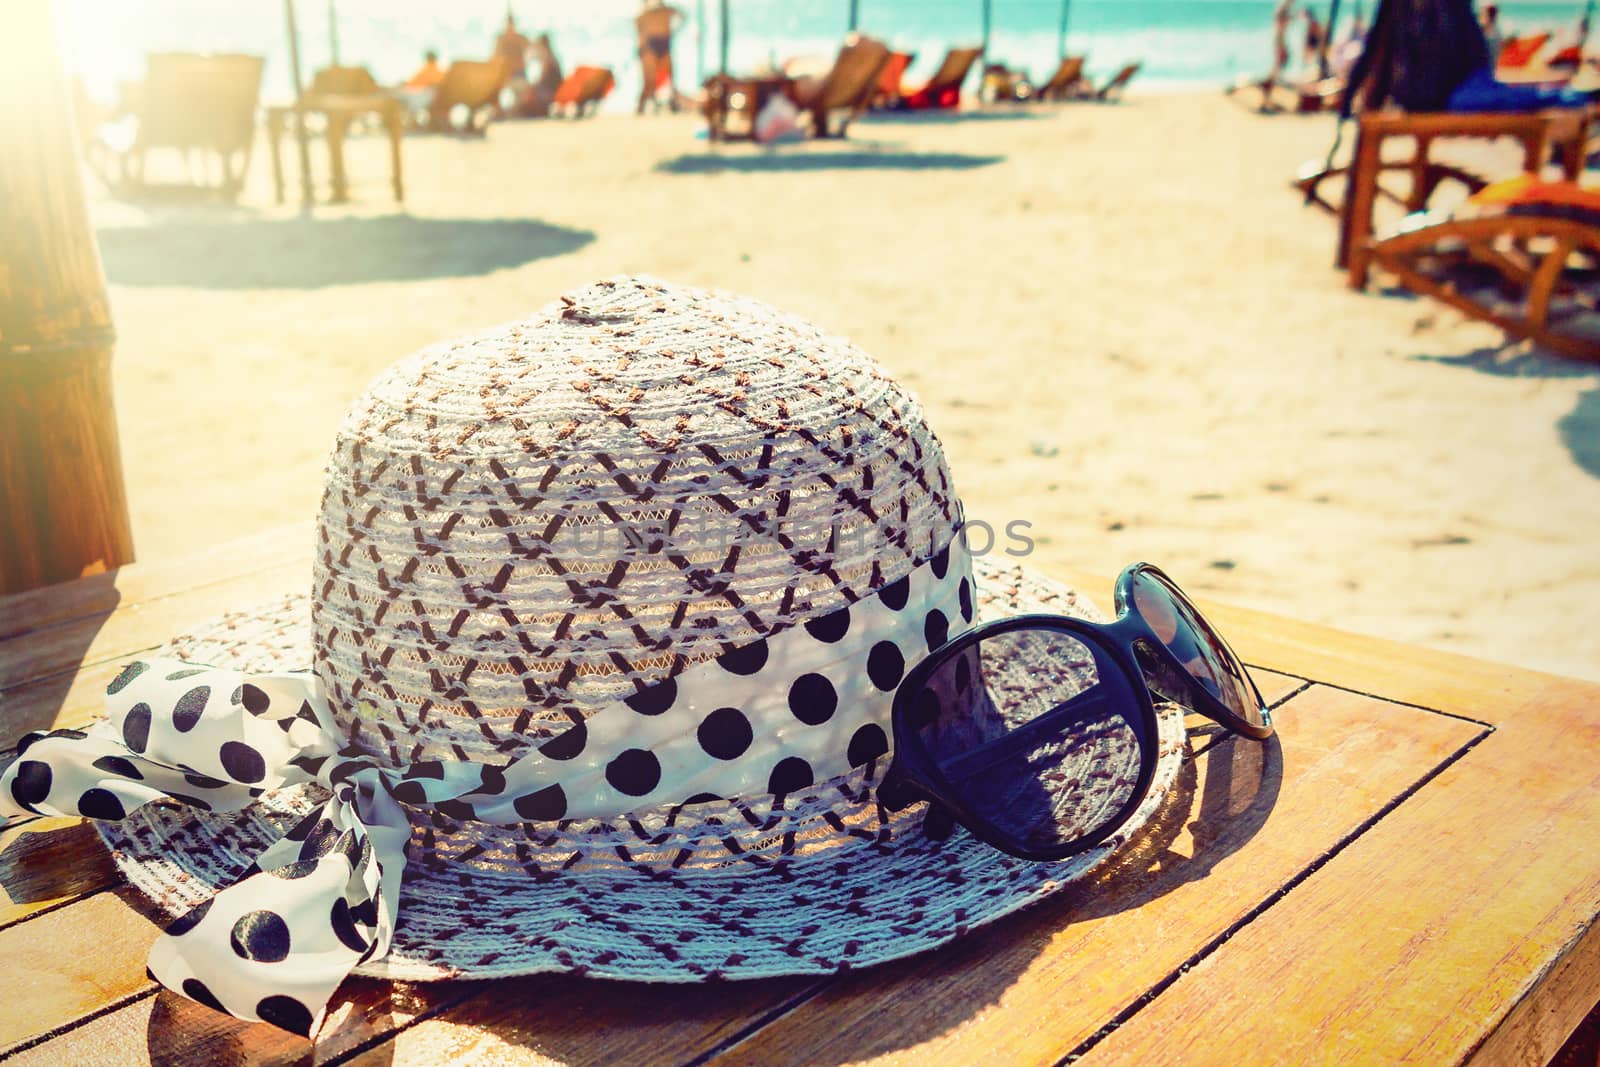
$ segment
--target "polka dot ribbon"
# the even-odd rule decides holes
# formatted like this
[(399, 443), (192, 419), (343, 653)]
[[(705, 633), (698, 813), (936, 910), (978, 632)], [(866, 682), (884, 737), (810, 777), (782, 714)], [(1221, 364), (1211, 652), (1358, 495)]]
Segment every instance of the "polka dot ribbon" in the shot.
[(256, 858), (233, 884), (172, 922), (150, 950), (149, 971), (161, 984), (220, 1011), (306, 1035), (316, 1032), (335, 989), (356, 966), (389, 951), (412, 824), (406, 806), (430, 809), (453, 818), (505, 825), (583, 817), (613, 818), (656, 805), (793, 792), (888, 755), (892, 695), (910, 664), (971, 623), (975, 611), (970, 561), (958, 539), (916, 569), (855, 603), (704, 662), (599, 711), (504, 766), (430, 760), (394, 767), (380, 765), (367, 751), (345, 746), (317, 676), (310, 672), (251, 674), (162, 659), (132, 663), (108, 686), (107, 718), (89, 729), (29, 734), (0, 778), (0, 819), (25, 812), (116, 820), (150, 802), (173, 802), (207, 811), (239, 811), (267, 791), (317, 783), (331, 796)]

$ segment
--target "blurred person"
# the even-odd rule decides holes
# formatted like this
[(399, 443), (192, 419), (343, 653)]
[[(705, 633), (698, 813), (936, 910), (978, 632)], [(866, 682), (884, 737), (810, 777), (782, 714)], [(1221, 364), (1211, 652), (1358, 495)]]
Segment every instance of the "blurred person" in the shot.
[(425, 52), (423, 65), (399, 88), (399, 95), (409, 111), (414, 114), (427, 111), (430, 106), (438, 88), (445, 76), (445, 71), (439, 62), (437, 51), (430, 49)]
[(1326, 30), (1309, 5), (1301, 11), (1305, 25), (1302, 56), (1303, 77), (1308, 81), (1314, 80), (1320, 77), (1323, 46), (1326, 36)]
[(1497, 4), (1486, 4), (1481, 13), (1480, 24), (1488, 49), (1490, 66), (1497, 64), (1503, 36), (1499, 23), (1499, 8)]
[(1273, 41), (1274, 56), (1273, 64), (1264, 85), (1268, 88), (1280, 82), (1287, 68), (1290, 56), (1288, 42), (1288, 35), (1292, 20), (1293, 10), (1293, 0), (1279, 0), (1274, 12), (1273, 19), (1274, 34)]
[(671, 51), (672, 32), (684, 21), (684, 13), (662, 0), (645, 0), (644, 6), (636, 18), (642, 74), (641, 94), (637, 111), (642, 115), (648, 101), (659, 101), (662, 89), (666, 89), (669, 109), (676, 111), (679, 107), (678, 93), (675, 87)]

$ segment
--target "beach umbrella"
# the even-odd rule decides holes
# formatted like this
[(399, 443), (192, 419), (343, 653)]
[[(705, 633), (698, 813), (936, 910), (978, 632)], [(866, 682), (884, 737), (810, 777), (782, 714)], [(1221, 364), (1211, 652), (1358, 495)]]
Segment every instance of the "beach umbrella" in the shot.
[[(291, 80), (295, 101), (300, 102), (303, 93), (298, 34), (295, 12), (294, 0), (284, 0), (285, 21), (289, 53)], [(313, 201), (310, 161), (309, 136), (306, 128), (304, 112), (297, 107), (295, 111), (295, 130), (301, 168), (302, 206), (307, 208)]]
[(729, 0), (720, 0), (719, 39), (720, 58), (719, 58), (721, 75), (726, 76), (728, 72), (728, 59), (730, 35), (729, 18)]
[(1066, 41), (1070, 4), (1070, 0), (1062, 0), (1058, 36), (1058, 60), (1066, 58)]

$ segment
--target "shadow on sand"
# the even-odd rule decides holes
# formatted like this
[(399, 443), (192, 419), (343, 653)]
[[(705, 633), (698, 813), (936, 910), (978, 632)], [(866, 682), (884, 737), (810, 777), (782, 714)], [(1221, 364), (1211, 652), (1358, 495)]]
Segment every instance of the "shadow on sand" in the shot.
[(757, 150), (759, 154), (745, 154), (736, 150), (725, 153), (685, 154), (659, 163), (655, 169), (668, 174), (747, 173), (782, 172), (786, 173), (855, 170), (917, 171), (938, 169), (959, 170), (988, 166), (1004, 161), (1005, 156), (938, 152), (925, 153), (880, 151), (869, 149), (839, 151), (795, 152), (778, 149)]
[[(1410, 358), (1474, 371), (1500, 377), (1537, 378), (1581, 378), (1600, 379), (1600, 365), (1566, 358), (1519, 345), (1508, 345), (1503, 347), (1482, 347), (1459, 356), (1419, 354)], [(1557, 422), (1557, 431), (1575, 463), (1591, 477), (1600, 478), (1600, 384), (1581, 395), (1573, 409)]]
[(267, 219), (230, 215), (213, 219), (189, 213), (147, 225), (101, 229), (97, 234), (109, 282), (137, 286), (186, 286), (211, 289), (310, 288), (367, 282), (385, 282), (479, 275), (574, 251), (593, 241), (595, 234), (528, 219), (434, 219), (400, 215), (322, 220), (306, 217)]

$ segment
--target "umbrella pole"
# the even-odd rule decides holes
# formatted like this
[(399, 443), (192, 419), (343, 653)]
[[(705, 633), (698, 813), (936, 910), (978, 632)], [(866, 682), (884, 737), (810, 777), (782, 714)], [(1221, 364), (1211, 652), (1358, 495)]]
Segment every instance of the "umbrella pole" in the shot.
[(340, 55), (336, 6), (335, 0), (328, 0), (327, 7), (327, 16), (330, 47), (330, 65), (336, 67), (340, 65)]
[(1327, 24), (1325, 28), (1320, 46), (1318, 58), (1320, 79), (1326, 80), (1330, 75), (1329, 54), (1339, 16), (1340, 0), (1332, 0)]
[(981, 53), (983, 60), (987, 64), (990, 43), (992, 6), (991, 0), (982, 0), (981, 6), (982, 22), (982, 30)]
[(309, 139), (304, 112), (300, 106), (303, 94), (299, 48), (299, 41), (295, 15), (294, 0), (284, 0), (292, 85), (295, 101), (295, 130), (301, 170), (302, 208), (308, 210), (314, 201), (311, 173)]
[(719, 60), (721, 73), (725, 78), (728, 73), (728, 65), (730, 34), (729, 17), (729, 0), (721, 0), (720, 5), (719, 34), (720, 39), (719, 46)]
[(1066, 44), (1070, 4), (1070, 0), (1062, 0), (1058, 34), (1058, 61), (1066, 59)]
[(849, 22), (848, 26), (849, 32), (853, 33), (858, 30), (859, 18), (859, 4), (858, 0), (850, 0), (849, 5)]
[(0, 321), (0, 499), (0, 595), (102, 572), (132, 561), (133, 549), (113, 401), (110, 364), (114, 336), (103, 268), (88, 216), (71, 96), (59, 58), (51, 3), (10, 4), (0, 42), (0, 92), (14, 104), (0, 110), (0, 143), (8, 147), (0, 171)]

